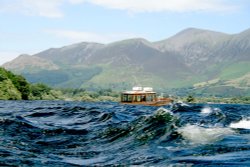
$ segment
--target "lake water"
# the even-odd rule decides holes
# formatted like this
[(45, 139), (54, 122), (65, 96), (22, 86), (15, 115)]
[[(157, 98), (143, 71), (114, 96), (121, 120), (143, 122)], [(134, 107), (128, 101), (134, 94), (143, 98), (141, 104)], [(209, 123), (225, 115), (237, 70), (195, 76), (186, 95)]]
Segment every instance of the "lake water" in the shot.
[(126, 166), (131, 165), (156, 166), (250, 166), (250, 105), (208, 104), (201, 104), (179, 105), (159, 107), (142, 106), (122, 105), (118, 103), (106, 102), (95, 103), (81, 102), (49, 101), (0, 101), (0, 166), (83, 166)]

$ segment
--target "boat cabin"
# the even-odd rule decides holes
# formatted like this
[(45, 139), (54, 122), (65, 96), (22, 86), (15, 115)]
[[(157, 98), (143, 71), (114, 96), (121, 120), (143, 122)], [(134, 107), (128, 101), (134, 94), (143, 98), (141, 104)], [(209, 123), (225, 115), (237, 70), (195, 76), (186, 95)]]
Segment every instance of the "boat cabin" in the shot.
[(157, 106), (160, 105), (164, 105), (170, 102), (171, 100), (168, 98), (164, 98), (166, 99), (161, 98), (161, 99), (156, 96), (156, 92), (153, 91), (153, 88), (149, 87), (132, 87), (134, 88), (130, 91), (125, 91), (121, 93), (121, 103), (126, 104), (136, 104), (149, 105), (153, 105)]
[(136, 87), (135, 89), (134, 87), (132, 91), (126, 91), (122, 93), (121, 100), (123, 102), (141, 102), (146, 101), (144, 102), (149, 101), (156, 101), (156, 92), (153, 92), (152, 89), (148, 89), (148, 90), (144, 88), (143, 90), (138, 89), (136, 89), (141, 87)]

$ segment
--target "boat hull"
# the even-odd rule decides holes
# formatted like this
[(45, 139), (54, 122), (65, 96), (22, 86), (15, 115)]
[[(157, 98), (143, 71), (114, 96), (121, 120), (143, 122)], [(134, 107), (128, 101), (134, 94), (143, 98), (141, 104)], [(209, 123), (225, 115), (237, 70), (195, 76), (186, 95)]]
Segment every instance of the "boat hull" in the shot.
[(132, 105), (138, 105), (153, 106), (162, 106), (167, 105), (173, 102), (173, 100), (169, 98), (165, 98), (163, 99), (159, 99), (155, 101), (150, 101), (146, 102), (148, 101), (136, 102), (121, 102), (121, 104)]

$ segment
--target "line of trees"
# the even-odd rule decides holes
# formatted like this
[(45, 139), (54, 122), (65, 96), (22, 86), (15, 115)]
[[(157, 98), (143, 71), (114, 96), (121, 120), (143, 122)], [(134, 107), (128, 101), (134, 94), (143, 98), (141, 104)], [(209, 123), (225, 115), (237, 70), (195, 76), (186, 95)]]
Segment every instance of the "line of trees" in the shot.
[(24, 100), (28, 100), (32, 97), (40, 97), (45, 93), (50, 93), (48, 92), (52, 89), (47, 86), (48, 85), (42, 84), (30, 84), (24, 77), (20, 75), (16, 75), (11, 72), (0, 67), (0, 84), (2, 89), (0, 90), (1, 92), (0, 94), (3, 95), (7, 95), (4, 97), (0, 98), (1, 99), (7, 99), (5, 100), (14, 99), (19, 99), (18, 96), (13, 97), (14, 94), (9, 93), (7, 92), (16, 92), (15, 94), (20, 94), (20, 99)]
[(46, 85), (47, 84), (40, 83), (32, 84), (27, 81), (24, 77), (20, 75), (16, 75), (9, 71), (5, 70), (5, 69), (0, 67), (0, 99), (5, 100), (58, 100), (62, 100), (97, 101), (117, 101), (119, 98), (119, 93), (115, 92), (110, 89), (101, 89), (94, 91), (85, 91), (87, 90), (81, 88), (77, 89), (65, 88), (67, 89), (58, 89), (52, 88)]

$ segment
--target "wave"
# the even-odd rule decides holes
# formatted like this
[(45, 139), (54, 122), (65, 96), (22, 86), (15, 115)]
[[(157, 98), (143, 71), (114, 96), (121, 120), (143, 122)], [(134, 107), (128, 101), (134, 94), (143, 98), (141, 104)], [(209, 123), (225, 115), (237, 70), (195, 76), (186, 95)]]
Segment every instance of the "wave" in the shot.
[(202, 108), (201, 113), (204, 114), (211, 114), (213, 111), (211, 107), (205, 106), (207, 107)]
[(234, 122), (229, 125), (229, 127), (239, 129), (250, 129), (250, 122), (249, 117), (248, 119), (244, 119), (239, 121), (240, 122)]
[(188, 124), (187, 125), (178, 129), (177, 132), (181, 134), (184, 138), (190, 141), (191, 143), (196, 144), (206, 144), (221, 140), (226, 135), (230, 135), (235, 133), (234, 131), (229, 128), (215, 127), (213, 127), (207, 128), (196, 125), (192, 125)]
[(169, 138), (178, 125), (179, 120), (177, 116), (172, 113), (171, 111), (164, 108), (160, 108), (155, 111), (153, 115), (144, 115), (139, 117), (135, 120), (126, 124), (122, 124), (114, 126), (109, 127), (101, 136), (103, 136), (111, 141), (113, 141), (126, 137), (133, 137), (133, 140), (138, 141), (143, 143), (148, 142), (154, 140), (165, 140), (169, 139)]
[(146, 166), (168, 166), (172, 164), (181, 166), (190, 165), (204, 166), (207, 164), (217, 165), (213, 158), (217, 156), (216, 162), (223, 162), (223, 155), (229, 154), (235, 160), (227, 159), (225, 164), (244, 162), (250, 161), (247, 156), (241, 155), (245, 152), (248, 156), (250, 152), (249, 140), (250, 126), (249, 106), (241, 105), (192, 104), (186, 105), (181, 104), (173, 106), (155, 107), (150, 106), (128, 105), (121, 105), (118, 103), (98, 103), (54, 101), (38, 101), (32, 102), (20, 101), (0, 102), (2, 108), (0, 108), (0, 154), (2, 157), (0, 160), (0, 165), (21, 166), (75, 166), (79, 165), (88, 166), (127, 166), (131, 165)]

